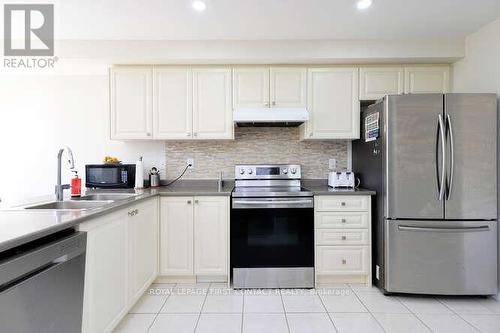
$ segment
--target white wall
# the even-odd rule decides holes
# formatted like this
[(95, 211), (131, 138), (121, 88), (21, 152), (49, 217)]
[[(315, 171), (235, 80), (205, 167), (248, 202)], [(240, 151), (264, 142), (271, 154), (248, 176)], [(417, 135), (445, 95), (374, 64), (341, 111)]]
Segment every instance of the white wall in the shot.
[[(33, 74), (28, 70), (24, 73), (0, 75), (0, 198), (4, 207), (37, 196), (52, 194), (56, 180), (56, 159), (58, 148), (67, 144), (73, 151), (76, 164), (80, 174), (84, 177), (84, 165), (90, 163), (100, 163), (105, 155), (117, 156), (125, 162), (134, 162), (140, 155), (144, 156), (146, 170), (154, 164), (163, 170), (165, 163), (164, 142), (127, 142), (109, 141), (109, 114), (107, 65), (89, 67), (83, 72), (80, 67), (77, 71), (66, 68), (63, 73)], [(67, 163), (63, 163), (63, 182), (68, 183), (70, 179)]]
[[(465, 51), (465, 58), (459, 61), (453, 65), (453, 88), (454, 92), (488, 92), (500, 94), (500, 18), (484, 27), (475, 33), (470, 35), (466, 38)], [(500, 245), (499, 247), (499, 275), (500, 276)], [(499, 115), (500, 113), (500, 99), (499, 101)], [(500, 289), (500, 279), (499, 277), (499, 291)], [(496, 297), (500, 298), (500, 292)], [(500, 238), (500, 228), (499, 230), (499, 240)]]

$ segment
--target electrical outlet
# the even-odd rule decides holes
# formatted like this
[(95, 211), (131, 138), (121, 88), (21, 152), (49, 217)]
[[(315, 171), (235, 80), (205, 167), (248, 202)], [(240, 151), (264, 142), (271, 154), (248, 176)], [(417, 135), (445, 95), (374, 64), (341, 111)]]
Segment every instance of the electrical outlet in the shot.
[(329, 167), (328, 165), (329, 170), (336, 170), (336, 159), (329, 159)]
[(188, 170), (193, 170), (194, 168), (194, 159), (192, 158), (187, 158), (186, 163), (191, 166), (188, 167)]

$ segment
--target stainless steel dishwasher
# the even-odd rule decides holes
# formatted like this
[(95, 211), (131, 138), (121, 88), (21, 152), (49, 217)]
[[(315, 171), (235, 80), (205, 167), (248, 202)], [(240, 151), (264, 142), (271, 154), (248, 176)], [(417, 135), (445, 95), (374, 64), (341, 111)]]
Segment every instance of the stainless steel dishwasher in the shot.
[(85, 267), (86, 233), (69, 230), (47, 237), (7, 251), (0, 254), (0, 324), (2, 332), (36, 333), (81, 332), (83, 305), (83, 294)]

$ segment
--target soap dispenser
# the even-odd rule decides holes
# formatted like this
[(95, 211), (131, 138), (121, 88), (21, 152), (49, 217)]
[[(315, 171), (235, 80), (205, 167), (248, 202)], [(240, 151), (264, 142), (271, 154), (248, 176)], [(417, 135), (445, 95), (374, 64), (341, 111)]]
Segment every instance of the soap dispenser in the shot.
[(72, 170), (75, 174), (73, 178), (71, 180), (71, 197), (80, 197), (81, 195), (81, 178), (78, 177), (78, 171), (76, 170)]

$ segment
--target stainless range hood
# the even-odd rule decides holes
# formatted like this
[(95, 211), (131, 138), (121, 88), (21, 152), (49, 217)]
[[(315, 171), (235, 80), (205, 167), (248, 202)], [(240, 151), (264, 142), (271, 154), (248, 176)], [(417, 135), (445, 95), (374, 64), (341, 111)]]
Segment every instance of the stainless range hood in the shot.
[(251, 126), (258, 127), (291, 127), (298, 126), (309, 119), (309, 115), (306, 108), (255, 108), (249, 109), (238, 109), (233, 112), (233, 120), (238, 126), (242, 127), (246, 126), (247, 127)]

